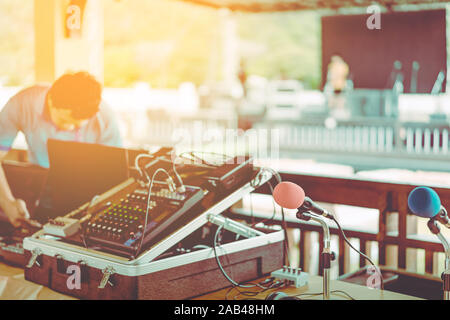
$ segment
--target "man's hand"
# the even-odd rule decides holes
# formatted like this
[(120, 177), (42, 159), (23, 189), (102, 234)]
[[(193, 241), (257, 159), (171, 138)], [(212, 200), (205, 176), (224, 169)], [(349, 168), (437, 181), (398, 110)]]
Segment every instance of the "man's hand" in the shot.
[(30, 215), (27, 209), (26, 204), (23, 200), (19, 199), (14, 199), (13, 201), (9, 201), (3, 204), (2, 208), (6, 215), (9, 219), (12, 225), (17, 228), (22, 226), (26, 226), (41, 227), (39, 223), (30, 219)]

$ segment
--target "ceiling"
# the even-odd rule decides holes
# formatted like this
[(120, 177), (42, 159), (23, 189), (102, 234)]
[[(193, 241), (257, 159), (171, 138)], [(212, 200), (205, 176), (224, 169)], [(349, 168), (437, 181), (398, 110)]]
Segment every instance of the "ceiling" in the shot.
[(422, 5), (426, 4), (433, 5), (437, 3), (441, 3), (450, 2), (450, 0), (380, 0), (376, 1), (370, 0), (178, 0), (186, 2), (218, 9), (223, 8), (227, 8), (232, 11), (249, 12), (266, 12), (287, 11), (310, 10), (333, 9), (335, 10), (343, 8), (368, 7), (373, 4), (377, 4), (383, 7), (389, 8), (402, 5)]

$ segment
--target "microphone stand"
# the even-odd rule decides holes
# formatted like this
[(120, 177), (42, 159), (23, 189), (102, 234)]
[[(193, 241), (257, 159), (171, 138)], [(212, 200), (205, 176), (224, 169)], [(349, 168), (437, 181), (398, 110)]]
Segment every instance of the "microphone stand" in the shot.
[(438, 219), (432, 218), (428, 221), (427, 225), (430, 231), (438, 237), (442, 244), (444, 248), (445, 254), (445, 269), (441, 277), (443, 281), (444, 300), (450, 300), (450, 246), (446, 238), (442, 234), (440, 230), (440, 226), (438, 224)]
[(324, 238), (323, 242), (324, 246), (321, 254), (322, 256), (323, 282), (323, 300), (330, 300), (330, 275), (331, 261), (335, 260), (335, 254), (331, 251), (330, 244), (331, 239), (328, 225), (322, 217), (314, 215), (309, 212), (303, 212), (299, 211), (296, 215), (298, 219), (306, 221), (312, 220), (318, 223), (322, 226), (323, 230)]

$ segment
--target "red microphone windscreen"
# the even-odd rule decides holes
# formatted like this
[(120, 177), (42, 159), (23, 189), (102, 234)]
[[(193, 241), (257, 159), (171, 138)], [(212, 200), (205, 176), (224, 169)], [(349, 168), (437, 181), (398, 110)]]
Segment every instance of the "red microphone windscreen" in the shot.
[(276, 203), (282, 207), (288, 209), (296, 209), (300, 207), (303, 203), (305, 198), (305, 193), (303, 189), (299, 186), (291, 182), (282, 182), (276, 186), (273, 192), (273, 197)]

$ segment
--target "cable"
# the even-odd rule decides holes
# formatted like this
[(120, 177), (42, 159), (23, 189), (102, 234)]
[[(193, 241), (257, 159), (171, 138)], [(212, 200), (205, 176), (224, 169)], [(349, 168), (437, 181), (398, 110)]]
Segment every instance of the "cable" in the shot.
[(289, 247), (289, 243), (287, 231), (287, 225), (286, 225), (284, 209), (282, 208), (281, 207), (282, 217), (282, 227), (284, 231), (285, 239), (284, 244), (285, 242), (285, 248), (286, 252), (285, 252), (288, 264), (290, 267), (290, 262)]
[(219, 226), (215, 234), (214, 239), (213, 248), (215, 256), (216, 261), (220, 270), (227, 280), (235, 286), (246, 288), (250, 288), (255, 286), (253, 285), (241, 285), (236, 282), (228, 276), (228, 275), (223, 268), (220, 262), (217, 252), (216, 248), (217, 246), (217, 239), (219, 234), (223, 228), (222, 224), (221, 226)]
[(169, 173), (164, 169), (162, 168), (158, 168), (154, 173), (150, 181), (149, 189), (148, 190), (147, 205), (146, 212), (145, 221), (142, 232), (141, 239), (140, 243), (136, 251), (135, 257), (136, 256), (138, 256), (142, 248), (142, 245), (144, 240), (146, 229), (148, 222), (148, 217), (150, 206), (151, 193), (153, 186), (154, 180), (157, 174), (161, 172), (165, 173), (170, 177)]
[[(302, 297), (300, 296), (313, 297), (323, 295), (323, 292), (319, 292), (321, 293), (304, 293), (292, 296), (295, 297)], [(343, 294), (351, 300), (356, 300), (356, 299), (352, 297), (352, 296), (344, 291), (340, 290), (333, 290), (329, 293), (333, 294), (337, 293), (341, 293)], [(305, 298), (304, 300), (306, 300)]]
[[(272, 283), (267, 289), (256, 291), (241, 291), (235, 287), (231, 287), (227, 292), (225, 296), (225, 300), (229, 300), (229, 295), (234, 289), (239, 292), (231, 298), (236, 301), (238, 297), (242, 295), (249, 297), (254, 297), (263, 293), (268, 290), (273, 289), (280, 289), (286, 285), (281, 281), (277, 281)], [(315, 297), (323, 295), (323, 292), (316, 293), (303, 293), (295, 295), (289, 296), (287, 297), (297, 297), (301, 300), (309, 300), (310, 297)], [(346, 292), (342, 290), (333, 290), (329, 293), (334, 294), (340, 293), (344, 295), (350, 300), (357, 300)], [(244, 300), (266, 300), (264, 299), (249, 299)]]
[[(91, 200), (87, 208), (86, 208), (84, 217), (87, 217), (89, 213), (89, 209), (92, 207), (95, 202), (99, 197), (99, 195), (95, 195)], [(81, 237), (83, 242), (84, 247), (87, 249), (89, 249), (86, 241), (86, 236), (85, 229), (82, 225), (81, 227), (82, 235)], [(81, 218), (80, 220), (82, 220)]]
[(339, 222), (337, 221), (336, 217), (333, 217), (332, 219), (336, 224), (340, 232), (343, 237), (344, 241), (355, 251), (360, 255), (363, 257), (374, 267), (376, 271), (379, 275), (381, 280), (381, 290), (384, 290), (384, 280), (382, 275), (379, 269), (369, 257), (355, 248), (347, 238), (344, 231), (341, 226)]
[[(261, 223), (263, 224), (267, 222), (268, 221), (273, 221), (275, 217), (276, 213), (276, 204), (272, 196), (273, 210), (273, 212), (271, 217), (263, 220), (259, 222), (254, 222), (253, 208), (252, 197), (252, 193), (250, 193), (249, 196), (250, 196), (250, 200), (251, 214), (252, 222), (251, 227), (253, 227), (257, 224)], [(273, 187), (269, 180), (268, 182), (267, 182), (271, 190), (272, 195), (273, 193)]]
[(141, 177), (143, 177), (145, 173), (145, 177), (147, 178), (146, 184), (150, 182), (150, 178), (147, 173), (146, 170), (141, 170), (141, 169), (139, 165), (139, 160), (143, 158), (149, 158), (154, 159), (154, 157), (148, 154), (139, 154), (135, 159), (135, 167), (136, 169), (139, 173)]
[(253, 206), (252, 195), (252, 191), (249, 195), (250, 204), (250, 208), (251, 222), (251, 227), (254, 227), (255, 223), (256, 225), (254, 218)]
[(247, 285), (243, 284), (240, 284), (231, 279), (225, 271), (222, 265), (218, 256), (216, 248), (217, 248), (217, 239), (219, 234), (222, 230), (224, 225), (220, 225), (222, 226), (219, 226), (215, 234), (214, 238), (213, 249), (216, 261), (218, 266), (220, 270), (224, 276), (233, 286), (242, 288), (246, 288), (259, 287), (262, 289), (267, 289), (267, 288), (259, 284), (253, 284), (251, 283)]
[[(262, 167), (259, 171), (255, 177), (249, 184), (255, 189), (262, 186), (263, 177), (265, 172), (270, 172), (275, 179), (276, 179), (278, 184), (282, 181), (281, 177), (278, 172), (268, 167)], [(282, 227), (284, 231), (285, 238), (284, 243), (285, 257), (286, 255), (288, 265), (290, 265), (289, 247), (289, 243), (287, 231), (287, 228), (284, 209), (281, 206), (282, 220)], [(272, 199), (274, 206), (274, 211), (272, 217), (268, 219), (263, 220), (262, 223), (274, 219), (276, 213), (275, 204), (273, 197)], [(268, 183), (272, 196), (273, 194), (274, 189), (269, 179), (266, 183)], [(253, 218), (253, 211), (251, 211), (252, 216)], [(254, 224), (251, 225), (254, 226)]]
[[(213, 246), (214, 253), (217, 264), (220, 270), (224, 276), (234, 287), (247, 288), (251, 288), (257, 286), (264, 290), (269, 289), (259, 284), (250, 284), (248, 285), (240, 284), (231, 279), (228, 275), (223, 268), (217, 253), (217, 239), (219, 234), (223, 228), (223, 226), (219, 226), (214, 237), (214, 241)], [(281, 181), (281, 177), (277, 172), (272, 169), (268, 168), (261, 168), (261, 169), (256, 176), (250, 183), (251, 186), (255, 188), (261, 186), (262, 178), (264, 171), (268, 171), (272, 173), (276, 178), (279, 184)], [(283, 220), (283, 227), (285, 234), (284, 249), (289, 262), (289, 254), (287, 233), (283, 210), (282, 208)], [(272, 193), (273, 195), (273, 187), (269, 180), (268, 183)]]
[(172, 170), (179, 184), (179, 186), (177, 189), (176, 185), (173, 180), (172, 176), (168, 173), (168, 179), (166, 182), (168, 183), (169, 189), (173, 189), (173, 191), (177, 191), (180, 193), (184, 193), (186, 190), (183, 181), (176, 168), (175, 162), (170, 160), (162, 159), (155, 158), (154, 156), (147, 154), (139, 154), (135, 159), (135, 167), (136, 169), (139, 173), (142, 178), (145, 174), (145, 176), (147, 180), (145, 184), (149, 184), (150, 182), (150, 178), (146, 170), (141, 170), (140, 166), (139, 165), (139, 160), (143, 158), (150, 158), (150, 159), (163, 161), (170, 162), (172, 165)]
[[(195, 163), (196, 166), (203, 167), (209, 169), (214, 169), (218, 168), (218, 166), (213, 164), (209, 164), (202, 159), (198, 157), (196, 157), (200, 160), (204, 162), (205, 163)], [(190, 161), (192, 161), (194, 160), (183, 155), (186, 154), (190, 154), (186, 152), (177, 156), (177, 158), (181, 158), (186, 159)]]
[(181, 177), (177, 171), (176, 168), (175, 162), (172, 161), (172, 165), (173, 171), (180, 185), (177, 189), (177, 190), (179, 193), (183, 193), (186, 192), (186, 187), (185, 189), (184, 183)]
[[(200, 157), (199, 157), (194, 154), (190, 152), (188, 153), (186, 153), (192, 157), (188, 159), (195, 162), (195, 160), (191, 158), (194, 158), (200, 160), (202, 164), (205, 164), (211, 167), (217, 168), (219, 166), (214, 164), (213, 164)], [(183, 155), (181, 155), (179, 156), (186, 159), (187, 158)]]
[[(252, 297), (261, 294), (266, 291), (272, 289), (277, 289), (285, 286), (284, 282), (280, 280), (275, 281), (275, 277), (270, 277), (258, 283), (262, 286), (268, 285), (267, 289), (263, 289), (258, 291), (241, 291), (236, 287), (231, 287), (227, 292), (225, 296), (225, 300), (229, 300), (229, 294), (235, 289), (238, 293), (234, 296), (232, 298), (233, 300), (237, 300), (237, 298), (241, 295), (249, 297)], [(250, 299), (253, 300), (261, 300), (259, 299)]]
[[(209, 166), (218, 167), (218, 165), (213, 164), (203, 158), (196, 155), (197, 154), (207, 154), (212, 155), (221, 156), (223, 160), (232, 159), (233, 157), (223, 154), (213, 152), (199, 151), (189, 151), (187, 152), (183, 152), (177, 156), (180, 156), (178, 157), (187, 158), (183, 155), (189, 155), (194, 158), (196, 158), (200, 160)], [(192, 160), (194, 159), (189, 159)]]
[[(282, 219), (282, 226), (284, 233), (285, 238), (283, 248), (284, 246), (285, 255), (287, 259), (287, 263), (290, 267), (290, 260), (289, 247), (289, 243), (287, 231), (287, 227), (285, 217), (284, 207), (281, 207)], [(272, 185), (269, 180), (268, 182), (267, 182), (271, 191), (271, 193), (272, 195), (274, 190)], [(274, 204), (274, 211), (275, 209), (275, 202), (272, 196), (272, 200)], [(274, 218), (274, 215), (273, 214), (272, 219)]]
[(281, 183), (282, 180), (280, 175), (279, 174), (279, 173), (272, 169), (267, 167), (262, 167), (258, 172), (255, 177), (250, 183), (250, 184), (253, 188), (257, 188), (263, 185), (262, 182), (264, 175), (265, 172), (269, 172), (274, 176), (277, 181), (277, 183)]
[(330, 292), (333, 293), (341, 293), (345, 295), (351, 299), (349, 300), (357, 300), (354, 298), (349, 294), (344, 291), (340, 290), (334, 290)]

